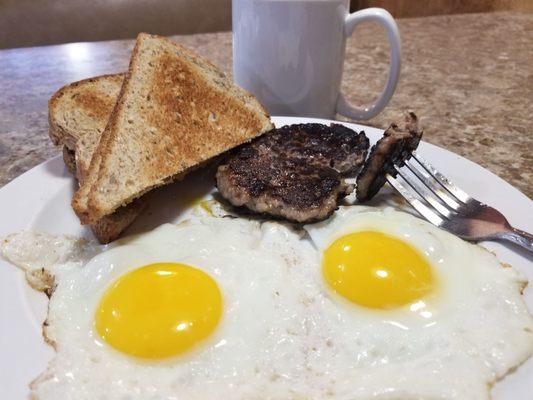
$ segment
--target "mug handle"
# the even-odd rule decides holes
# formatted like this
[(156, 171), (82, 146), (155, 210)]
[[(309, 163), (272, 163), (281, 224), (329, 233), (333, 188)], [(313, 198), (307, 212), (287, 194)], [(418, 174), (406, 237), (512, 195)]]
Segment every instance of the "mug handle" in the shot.
[(336, 108), (338, 113), (350, 118), (358, 120), (363, 120), (372, 118), (382, 111), (389, 101), (393, 94), (399, 77), (401, 62), (401, 47), (399, 31), (396, 23), (390, 13), (383, 9), (379, 8), (368, 8), (348, 15), (345, 20), (344, 33), (346, 38), (350, 37), (358, 24), (364, 21), (373, 21), (379, 23), (386, 31), (391, 49), (390, 53), (391, 63), (387, 82), (379, 97), (374, 104), (360, 108), (349, 104), (342, 93), (339, 93)]

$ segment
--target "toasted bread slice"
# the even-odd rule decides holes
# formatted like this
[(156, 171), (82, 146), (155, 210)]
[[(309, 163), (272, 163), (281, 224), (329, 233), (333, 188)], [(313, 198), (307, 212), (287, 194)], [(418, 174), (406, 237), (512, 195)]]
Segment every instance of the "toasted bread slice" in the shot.
[[(52, 141), (57, 145), (63, 144), (63, 158), (68, 168), (78, 179), (81, 185), (89, 168), (92, 156), (96, 148), (116, 102), (124, 78), (122, 74), (96, 77), (73, 83), (62, 88), (52, 96), (49, 102), (49, 134)], [(119, 209), (113, 214), (101, 219), (91, 226), (96, 237), (102, 243), (107, 243), (117, 238), (125, 228), (131, 224), (144, 207), (144, 202), (140, 201)]]
[(73, 198), (73, 207), (82, 223), (93, 223), (154, 188), (181, 177), (208, 160), (238, 145), (248, 141), (273, 127), (267, 113), (252, 95), (237, 86), (212, 64), (189, 50), (163, 37), (141, 33), (138, 37), (131, 59), (129, 69), (116, 105), (91, 163), (87, 178)]
[(101, 135), (106, 126), (119, 94), (124, 77), (123, 73), (115, 75), (108, 75), (91, 78), (72, 83), (63, 87), (52, 96), (49, 102), (49, 136), (55, 145), (63, 144), (73, 153), (76, 165), (76, 173), (79, 179), (88, 171), (92, 156), (98, 144)]

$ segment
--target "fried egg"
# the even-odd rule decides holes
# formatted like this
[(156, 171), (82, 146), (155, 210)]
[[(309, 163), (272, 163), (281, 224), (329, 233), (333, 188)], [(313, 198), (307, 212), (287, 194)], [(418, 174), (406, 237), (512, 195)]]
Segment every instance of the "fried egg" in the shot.
[[(151, 232), (121, 240), (108, 247), (87, 251), (92, 245), (68, 238), (25, 232), (9, 237), (3, 245), (3, 254), (33, 276), (43, 266), (53, 281), (45, 332), (47, 339), (54, 344), (56, 355), (45, 373), (32, 385), (33, 395), (40, 399), (122, 398), (157, 399), (253, 398), (259, 394), (271, 397), (299, 390), (297, 382), (304, 377), (305, 349), (302, 345), (306, 329), (301, 322), (305, 309), (294, 286), (291, 270), (302, 263), (299, 254), (292, 246), (300, 242), (299, 235), (282, 226), (234, 219), (208, 217), (176, 225), (163, 225)], [(41, 249), (37, 258), (33, 253), (34, 247)], [(288, 382), (296, 383), (294, 388), (287, 387)]]
[(0, 247), (5, 258), (25, 270), (31, 285), (51, 294), (44, 334), (55, 347), (56, 355), (46, 370), (32, 385), (33, 396), (40, 399), (196, 399), (217, 398), (240, 399), (489, 399), (491, 384), (525, 359), (533, 352), (533, 323), (519, 292), (526, 283), (512, 268), (503, 268), (493, 255), (409, 215), (396, 211), (354, 206), (341, 208), (329, 220), (300, 229), (278, 222), (260, 222), (237, 218), (216, 218), (212, 212), (198, 212), (187, 221), (177, 225), (165, 224), (154, 230), (103, 247), (72, 238), (28, 231), (9, 236)]
[(411, 215), (391, 209), (381, 210), (368, 207), (354, 206), (340, 208), (330, 220), (305, 227), (318, 252), (313, 277), (314, 293), (309, 294), (315, 301), (313, 341), (329, 344), (308, 358), (309, 364), (316, 375), (321, 377), (327, 368), (326, 379), (341, 398), (383, 398), (478, 399), (489, 398), (490, 386), (510, 369), (527, 359), (533, 350), (533, 322), (520, 294), (527, 282), (513, 268), (501, 265), (494, 256), (479, 246), (470, 244)]

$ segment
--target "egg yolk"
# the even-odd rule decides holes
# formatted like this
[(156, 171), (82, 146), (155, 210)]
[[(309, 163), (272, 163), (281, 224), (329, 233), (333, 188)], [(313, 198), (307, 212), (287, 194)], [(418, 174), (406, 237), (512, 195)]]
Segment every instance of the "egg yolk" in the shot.
[(106, 292), (102, 298), (95, 315), (95, 328), (106, 342), (116, 349), (130, 355), (145, 358), (164, 358), (180, 354), (188, 350), (208, 336), (214, 331), (221, 317), (222, 307), (222, 296), (217, 284), (209, 275), (198, 269), (187, 265), (175, 263), (159, 263), (141, 267), (119, 278)]
[(431, 291), (434, 285), (434, 280), (430, 266), (423, 256), (409, 245), (398, 239), (380, 232), (370, 231), (362, 231), (343, 236), (332, 243), (324, 252), (322, 262), (323, 275), (327, 283), (338, 293), (353, 302), (363, 306), (379, 309), (388, 309), (403, 306), (423, 297)]

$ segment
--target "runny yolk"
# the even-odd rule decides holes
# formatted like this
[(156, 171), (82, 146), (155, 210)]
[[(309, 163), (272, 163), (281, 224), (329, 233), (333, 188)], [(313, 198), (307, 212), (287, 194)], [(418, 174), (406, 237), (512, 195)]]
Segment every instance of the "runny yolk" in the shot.
[(376, 231), (362, 231), (343, 236), (332, 243), (324, 252), (322, 262), (323, 276), (332, 289), (349, 300), (363, 306), (379, 309), (388, 309), (403, 306), (419, 299), (430, 293), (434, 286), (434, 279), (430, 265), (420, 253), (407, 244), (398, 239)]
[(169, 357), (185, 352), (210, 335), (215, 329), (221, 317), (222, 307), (222, 297), (217, 283), (205, 272), (187, 265), (175, 263), (159, 263), (145, 266), (134, 270), (118, 279), (106, 292), (102, 298), (95, 315), (95, 327), (103, 339), (114, 348), (129, 355), (152, 359)]

